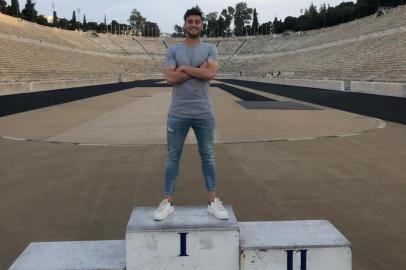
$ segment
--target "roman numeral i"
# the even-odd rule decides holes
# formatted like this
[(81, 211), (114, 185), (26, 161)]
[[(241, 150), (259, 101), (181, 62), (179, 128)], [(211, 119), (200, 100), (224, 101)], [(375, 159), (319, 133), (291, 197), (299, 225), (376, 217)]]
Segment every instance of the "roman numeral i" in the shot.
[(180, 255), (178, 256), (190, 256), (188, 255), (187, 254), (186, 239), (187, 233), (179, 233), (180, 235)]

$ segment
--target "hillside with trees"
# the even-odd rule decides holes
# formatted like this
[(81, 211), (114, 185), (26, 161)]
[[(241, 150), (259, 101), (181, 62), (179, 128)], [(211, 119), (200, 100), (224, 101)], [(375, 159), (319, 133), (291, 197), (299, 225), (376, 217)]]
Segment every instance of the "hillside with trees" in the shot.
[[(288, 31), (305, 31), (338, 25), (347, 22), (374, 14), (383, 8), (394, 7), (405, 4), (406, 0), (358, 0), (356, 3), (352, 2), (344, 2), (334, 7), (323, 3), (320, 7), (316, 7), (312, 2), (308, 8), (302, 10), (300, 17), (287, 16), (282, 22), (282, 19), (275, 17), (273, 21), (263, 23), (259, 23), (259, 17), (262, 12), (254, 8), (248, 7), (247, 3), (243, 2), (237, 3), (235, 7), (229, 6), (221, 11), (221, 13), (215, 12), (210, 12), (204, 15), (205, 20), (204, 24), (203, 35), (210, 37), (228, 36), (235, 35), (235, 36), (279, 34)], [(183, 28), (179, 25), (175, 25), (172, 36), (178, 37), (183, 35)]]

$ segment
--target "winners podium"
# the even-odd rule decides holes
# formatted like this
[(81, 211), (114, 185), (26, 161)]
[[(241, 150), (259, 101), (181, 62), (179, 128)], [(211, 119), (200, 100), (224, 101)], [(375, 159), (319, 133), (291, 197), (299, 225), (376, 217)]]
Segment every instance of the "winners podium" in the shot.
[(331, 223), (325, 220), (237, 222), (231, 205), (224, 205), (229, 214), (229, 220), (218, 220), (202, 206), (175, 206), (175, 212), (167, 219), (159, 222), (152, 219), (156, 207), (138, 207), (133, 210), (127, 226), (126, 240), (56, 242), (35, 242), (30, 244), (8, 270), (149, 270), (201, 270), (205, 269), (224, 270), (352, 270), (351, 244)]

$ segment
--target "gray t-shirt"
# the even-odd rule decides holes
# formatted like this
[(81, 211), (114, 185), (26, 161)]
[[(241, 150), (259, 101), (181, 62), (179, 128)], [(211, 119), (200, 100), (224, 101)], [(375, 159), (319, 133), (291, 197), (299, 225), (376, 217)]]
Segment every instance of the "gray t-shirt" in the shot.
[[(210, 85), (209, 80), (202, 80), (193, 77), (189, 79), (173, 86), (172, 99), (169, 111), (169, 115), (187, 118), (206, 119), (215, 118), (214, 110), (211, 98), (209, 94)], [(175, 66), (176, 68), (182, 65), (187, 65), (195, 67), (199, 67), (202, 63), (210, 58), (217, 61), (218, 57), (218, 53), (217, 48), (213, 45), (205, 42), (201, 42), (197, 45), (193, 46), (189, 46), (183, 43), (172, 46), (167, 49), (164, 66)]]

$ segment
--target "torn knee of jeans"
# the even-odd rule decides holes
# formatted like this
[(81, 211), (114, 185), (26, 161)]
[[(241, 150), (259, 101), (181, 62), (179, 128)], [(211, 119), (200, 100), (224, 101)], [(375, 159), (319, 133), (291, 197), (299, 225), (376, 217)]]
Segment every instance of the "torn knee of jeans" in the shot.
[(172, 133), (175, 131), (171, 128), (169, 127), (168, 127), (167, 130)]

